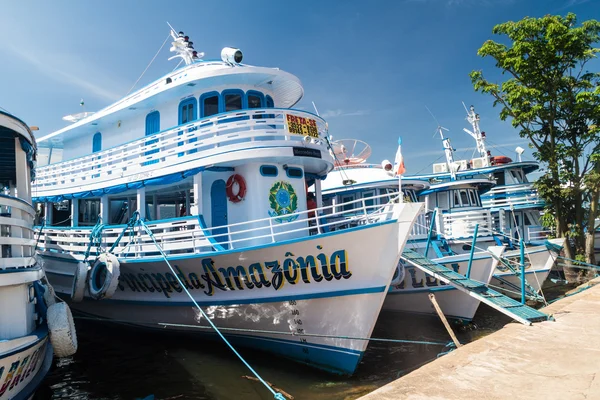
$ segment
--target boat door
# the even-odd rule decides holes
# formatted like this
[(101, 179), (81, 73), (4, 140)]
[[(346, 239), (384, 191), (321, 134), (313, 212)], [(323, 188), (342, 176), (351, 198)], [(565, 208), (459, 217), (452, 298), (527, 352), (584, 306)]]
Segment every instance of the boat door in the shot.
[[(160, 115), (158, 111), (150, 112), (146, 117), (145, 136), (151, 136), (156, 133), (160, 132)], [(144, 166), (152, 164), (158, 163), (158, 159), (149, 161), (143, 163)], [(155, 150), (146, 151), (145, 154), (147, 156), (158, 152), (158, 149), (153, 149)], [(153, 140), (149, 140), (145, 142), (145, 145), (150, 145), (155, 143), (159, 140), (155, 139)]]
[[(225, 181), (220, 179), (212, 183), (211, 190), (211, 223), (213, 228), (228, 225), (227, 210), (226, 186)], [(213, 235), (223, 234), (227, 232), (227, 228), (221, 228), (219, 229), (212, 229), (211, 231)], [(218, 242), (222, 243), (228, 241), (228, 237), (225, 235), (213, 238)], [(228, 247), (225, 244), (224, 247)]]

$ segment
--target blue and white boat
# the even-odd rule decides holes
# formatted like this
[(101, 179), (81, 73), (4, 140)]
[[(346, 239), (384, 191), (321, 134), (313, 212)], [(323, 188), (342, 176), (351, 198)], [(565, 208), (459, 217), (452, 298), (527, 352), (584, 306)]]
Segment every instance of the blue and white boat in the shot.
[[(320, 184), (334, 165), (326, 123), (320, 116), (291, 108), (303, 97), (303, 88), (298, 78), (277, 68), (244, 65), (240, 49), (224, 48), (220, 60), (203, 61), (186, 36), (172, 32), (174, 54), (186, 64), (96, 113), (69, 117), (73, 124), (38, 139), (42, 144), (60, 142), (65, 160), (39, 168), (32, 194), (45, 219), (38, 248), (49, 278), (59, 295), (69, 299), (74, 309), (93, 317), (147, 327), (214, 335), (206, 321), (193, 306), (191, 297), (233, 343), (256, 348), (336, 373), (352, 374), (364, 353), (402, 251), (421, 204), (393, 203), (367, 208), (366, 214), (348, 216), (356, 226), (339, 232), (317, 218), (331, 208), (321, 206)], [(308, 208), (306, 187), (314, 184), (317, 189), (316, 208)]]
[(31, 203), (31, 179), (34, 174), (36, 143), (30, 128), (18, 118), (4, 112), (0, 112), (0, 262), (0, 399), (30, 399), (50, 368), (53, 357), (53, 344), (58, 346), (57, 356), (70, 355), (76, 348), (76, 340), (70, 315), (65, 304), (56, 304), (51, 294), (51, 288), (45, 281), (44, 271), (35, 258), (34, 208)]
[[(436, 220), (440, 235), (430, 232), (431, 218), (436, 218), (433, 209), (438, 207), (433, 203), (433, 208), (419, 215), (409, 237), (407, 247), (427, 256), (436, 262), (467, 276), (471, 259), (470, 278), (488, 285), (502, 254), (504, 247), (488, 243), (483, 247), (475, 251), (472, 258), (469, 250), (458, 253), (443, 250), (443, 246), (448, 244), (445, 240), (469, 236), (468, 227), (463, 223), (481, 215), (478, 192), (473, 182), (453, 182), (447, 185), (431, 187), (427, 180), (395, 177), (392, 165), (387, 159), (378, 164), (370, 164), (366, 162), (371, 152), (368, 144), (359, 140), (337, 140), (333, 146), (338, 163), (335, 170), (329, 173), (328, 178), (322, 184), (324, 203), (332, 207), (330, 214), (325, 216), (329, 222), (336, 221), (336, 228), (347, 228), (352, 225), (345, 220), (349, 214), (342, 216), (335, 214), (336, 209), (348, 213), (365, 214), (364, 208), (375, 206), (382, 207), (388, 200), (386, 196), (395, 197), (401, 181), (402, 198), (405, 203), (417, 203), (418, 193), (425, 193), (424, 199), (426, 207), (430, 206), (428, 194), (463, 189), (469, 193), (474, 202), (473, 206), (465, 204), (465, 208), (439, 208)], [(468, 295), (410, 265), (401, 262), (384, 303), (384, 310), (429, 314), (436, 313), (428, 297), (428, 293), (435, 293), (438, 303), (447, 317), (467, 321), (472, 319), (480, 303), (478, 299)], [(491, 187), (490, 181), (482, 180), (481, 183)]]
[(532, 183), (528, 181), (526, 175), (538, 169), (540, 164), (530, 161), (522, 162), (520, 158), (523, 148), (516, 149), (520, 161), (516, 162), (505, 156), (491, 156), (485, 145), (486, 134), (479, 129), (479, 116), (471, 105), (466, 114), (473, 130), (463, 129), (475, 139), (477, 151), (480, 157), (469, 160), (454, 160), (452, 147), (448, 138), (444, 138), (440, 129), (446, 155), (446, 163), (433, 164), (433, 174), (420, 175), (416, 178), (439, 182), (433, 188), (456, 185), (475, 185), (479, 192), (461, 190), (449, 191), (431, 198), (428, 203), (426, 198), (420, 198), (427, 203), (426, 209), (432, 210), (432, 203), (446, 211), (450, 208), (464, 208), (464, 204), (469, 204), (471, 214), (467, 215), (462, 211), (452, 216), (443, 211), (444, 219), (452, 217), (452, 221), (442, 221), (436, 224), (438, 232), (442, 232), (450, 226), (453, 231), (457, 226), (454, 219), (460, 219), (458, 237), (460, 241), (450, 244), (449, 248), (452, 252), (461, 253), (465, 240), (471, 240), (475, 224), (479, 224), (480, 231), (478, 241), (484, 246), (486, 242), (509, 246), (504, 255), (510, 264), (500, 263), (491, 284), (497, 288), (502, 288), (506, 294), (515, 297), (520, 296), (520, 278), (515, 273), (519, 268), (520, 258), (519, 239), (525, 243), (525, 264), (529, 295), (536, 297), (554, 264), (558, 252), (564, 243), (564, 239), (547, 239), (548, 231), (544, 230), (540, 224), (540, 212), (545, 205)]

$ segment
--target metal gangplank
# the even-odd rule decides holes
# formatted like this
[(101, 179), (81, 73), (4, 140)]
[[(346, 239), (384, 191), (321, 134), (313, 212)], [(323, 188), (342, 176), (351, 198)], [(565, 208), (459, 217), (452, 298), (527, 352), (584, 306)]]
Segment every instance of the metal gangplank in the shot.
[(481, 282), (470, 279), (442, 265), (437, 263), (410, 249), (405, 249), (402, 254), (401, 259), (428, 274), (479, 300), (484, 303), (523, 324), (530, 325), (535, 322), (539, 322), (549, 320), (549, 316), (537, 310), (523, 304), (498, 292), (491, 289)]

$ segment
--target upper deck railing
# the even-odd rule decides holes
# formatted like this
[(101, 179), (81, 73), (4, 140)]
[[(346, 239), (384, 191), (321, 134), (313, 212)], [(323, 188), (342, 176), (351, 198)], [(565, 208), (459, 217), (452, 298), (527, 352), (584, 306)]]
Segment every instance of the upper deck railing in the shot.
[[(347, 211), (333, 210), (334, 206), (330, 206), (299, 212), (285, 216), (285, 218), (296, 217), (293, 221), (281, 223), (282, 217), (273, 217), (215, 227), (206, 227), (202, 217), (186, 217), (163, 221), (146, 222), (154, 237), (165, 253), (170, 256), (195, 254), (199, 255), (234, 249), (247, 249), (257, 246), (285, 240), (311, 236), (349, 227), (389, 221), (393, 219), (395, 209), (393, 201), (385, 205), (366, 205), (364, 199), (344, 203), (353, 205), (353, 210)], [(89, 244), (92, 228), (69, 228), (45, 227), (41, 231), (38, 247), (42, 255), (49, 255), (62, 258), (82, 260)], [(134, 235), (125, 234), (113, 252), (123, 260), (157, 256), (158, 251), (151, 237), (138, 226)], [(127, 226), (107, 226), (102, 232), (102, 246), (108, 248), (112, 247)]]
[(11, 268), (26, 268), (35, 265), (34, 252), (35, 240), (33, 226), (35, 212), (32, 206), (26, 202), (18, 198), (6, 195), (0, 195), (0, 249), (1, 253), (0, 264), (0, 270)]
[(323, 119), (311, 113), (296, 110), (267, 108), (233, 111), (198, 120), (95, 153), (39, 168), (32, 188), (35, 197), (59, 192), (62, 194), (95, 189), (152, 178), (216, 162), (214, 157), (228, 152), (228, 159), (234, 158), (233, 152), (266, 146), (275, 147), (295, 146), (310, 147), (321, 150), (327, 150), (327, 125)]
[(481, 195), (482, 207), (496, 210), (502, 208), (506, 209), (515, 208), (544, 207), (544, 201), (538, 194), (532, 183), (522, 183), (524, 184), (506, 185), (498, 186), (494, 187), (484, 194)]

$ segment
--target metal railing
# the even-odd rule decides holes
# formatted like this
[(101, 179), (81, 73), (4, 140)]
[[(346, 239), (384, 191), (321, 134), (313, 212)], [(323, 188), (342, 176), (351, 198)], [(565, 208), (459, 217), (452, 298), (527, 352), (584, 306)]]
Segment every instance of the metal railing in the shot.
[(1, 254), (0, 263), (0, 270), (11, 268), (23, 268), (29, 267), (35, 264), (34, 254), (35, 238), (35, 233), (33, 227), (35, 212), (32, 206), (18, 198), (6, 195), (0, 195), (0, 250)]
[[(292, 214), (249, 221), (214, 227), (204, 227), (200, 217), (184, 217), (166, 221), (146, 222), (148, 227), (167, 255), (202, 254), (231, 249), (241, 249), (263, 244), (273, 243), (284, 240), (307, 237), (350, 227), (377, 223), (393, 220), (397, 198), (385, 205), (369, 205), (364, 202), (369, 199), (355, 200), (341, 204), (297, 212)], [(47, 227), (42, 230), (38, 247), (42, 254), (82, 260), (90, 240), (92, 228), (65, 228)], [(124, 259), (157, 256), (157, 250), (150, 236), (144, 233), (139, 226), (124, 235), (114, 250), (115, 254)], [(102, 232), (102, 245), (107, 248), (112, 246), (123, 232), (125, 225), (105, 227)], [(345, 212), (341, 206), (353, 206)], [(373, 198), (390, 196), (386, 194)]]
[(473, 236), (477, 225), (482, 232), (492, 232), (493, 226), (491, 212), (488, 210), (475, 210), (471, 211), (449, 212), (441, 214), (436, 222), (436, 228), (438, 232), (443, 232), (446, 239), (467, 238)]
[(327, 135), (327, 125), (322, 118), (306, 112), (288, 109), (261, 109), (241, 110), (229, 112), (202, 119), (148, 136), (102, 151), (74, 159), (38, 168), (35, 181), (32, 186), (33, 191), (39, 195), (46, 190), (76, 188), (86, 185), (111, 183), (118, 179), (125, 178), (126, 183), (159, 176), (158, 170), (174, 166), (198, 159), (212, 156), (238, 149), (247, 149), (266, 141), (277, 142), (277, 146), (291, 146), (298, 145), (305, 140), (305, 135), (291, 132), (287, 122), (287, 115), (315, 120), (317, 137), (309, 144), (325, 150), (327, 146), (324, 140)]
[(501, 208), (508, 208), (520, 206), (529, 206), (534, 207), (543, 206), (544, 202), (531, 182), (523, 184), (507, 185), (497, 186), (492, 188), (486, 193), (481, 195), (481, 200), (483, 208), (490, 208), (494, 209)]

